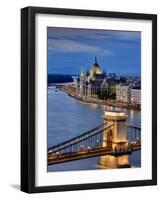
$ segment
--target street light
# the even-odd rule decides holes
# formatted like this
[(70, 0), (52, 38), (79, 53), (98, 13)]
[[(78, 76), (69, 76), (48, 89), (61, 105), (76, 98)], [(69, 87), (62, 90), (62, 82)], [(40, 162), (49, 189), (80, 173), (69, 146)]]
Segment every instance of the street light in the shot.
[(56, 152), (56, 156), (58, 157), (59, 153), (60, 152)]
[(83, 145), (79, 146), (81, 147), (81, 152), (83, 149)]

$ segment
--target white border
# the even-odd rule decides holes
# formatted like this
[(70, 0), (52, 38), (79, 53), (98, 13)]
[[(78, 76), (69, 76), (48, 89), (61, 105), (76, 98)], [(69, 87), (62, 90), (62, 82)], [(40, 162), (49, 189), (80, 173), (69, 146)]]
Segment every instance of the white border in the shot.
[[(152, 157), (151, 153), (152, 147), (151, 141), (152, 133), (152, 93), (152, 55), (152, 24), (150, 20), (134, 20), (107, 18), (83, 17), (42, 14), (37, 14), (36, 17), (36, 89), (36, 150), (35, 154), (36, 158), (35, 164), (36, 174), (36, 181), (35, 179), (36, 186), (47, 186), (54, 185), (75, 184), (88, 183), (111, 182), (119, 181), (140, 180), (152, 179)], [(141, 53), (142, 95), (142, 108), (141, 115), (142, 141), (141, 168), (106, 170), (73, 171), (69, 172), (53, 172), (47, 173), (47, 153), (46, 155), (47, 146), (47, 88), (47, 26), (79, 28), (105, 29), (135, 31), (141, 31)]]

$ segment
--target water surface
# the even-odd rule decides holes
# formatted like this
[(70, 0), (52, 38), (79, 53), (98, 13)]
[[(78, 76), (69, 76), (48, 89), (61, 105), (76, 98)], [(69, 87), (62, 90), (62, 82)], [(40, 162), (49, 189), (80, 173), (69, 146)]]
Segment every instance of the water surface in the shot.
[[(105, 109), (114, 109), (111, 107), (104, 106), (93, 104), (88, 104), (77, 100), (67, 95), (66, 93), (59, 90), (56, 90), (52, 87), (48, 87), (48, 147), (52, 146), (67, 140), (102, 124), (103, 122), (102, 117)], [(75, 161), (67, 162), (61, 164), (57, 164), (48, 166), (48, 172), (55, 171), (63, 171), (78, 170), (82, 170), (99, 169), (98, 167), (99, 157), (95, 157), (91, 158), (85, 159)], [(127, 120), (128, 124), (133, 124), (137, 126), (141, 127), (141, 120), (140, 111), (130, 110), (124, 109), (124, 110), (128, 116)], [(141, 152), (138, 151), (133, 153), (130, 157), (129, 155), (130, 164), (134, 167), (140, 167), (141, 159)]]

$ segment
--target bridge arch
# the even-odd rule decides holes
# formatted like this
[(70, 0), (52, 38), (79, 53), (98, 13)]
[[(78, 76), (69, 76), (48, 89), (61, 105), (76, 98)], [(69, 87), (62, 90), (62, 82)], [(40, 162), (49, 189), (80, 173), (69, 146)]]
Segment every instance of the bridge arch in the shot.
[(112, 148), (113, 135), (114, 129), (113, 131), (113, 127), (111, 127), (105, 130), (104, 131), (103, 136), (102, 147)]

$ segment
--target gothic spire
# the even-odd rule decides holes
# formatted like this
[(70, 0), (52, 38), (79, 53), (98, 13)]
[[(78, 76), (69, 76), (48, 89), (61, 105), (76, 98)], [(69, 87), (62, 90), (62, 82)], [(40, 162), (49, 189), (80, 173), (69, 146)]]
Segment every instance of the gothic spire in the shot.
[(83, 78), (84, 75), (82, 67), (81, 68), (80, 76), (82, 76)]
[(95, 55), (95, 64), (97, 64), (97, 57)]

